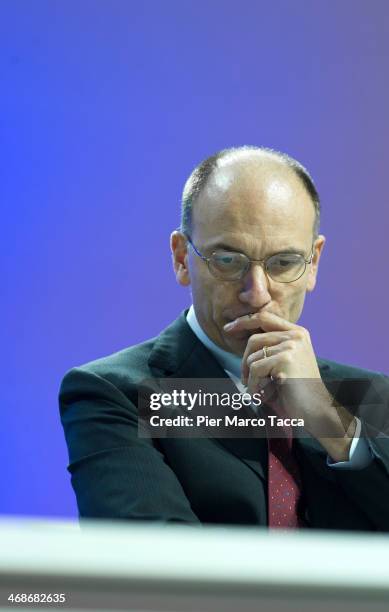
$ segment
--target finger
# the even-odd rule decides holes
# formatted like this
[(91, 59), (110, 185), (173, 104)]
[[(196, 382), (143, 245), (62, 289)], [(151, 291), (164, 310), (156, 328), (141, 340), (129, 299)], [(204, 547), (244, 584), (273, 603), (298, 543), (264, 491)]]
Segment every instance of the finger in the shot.
[(223, 329), (227, 332), (236, 332), (244, 330), (252, 330), (259, 329), (264, 332), (273, 331), (289, 331), (297, 326), (276, 314), (269, 311), (264, 311), (250, 315), (244, 315), (225, 325)]
[(269, 311), (266, 311), (258, 313), (258, 319), (260, 324), (262, 328), (265, 332), (272, 331), (288, 331), (292, 330), (297, 326), (289, 321), (276, 314)]
[(258, 388), (262, 388), (264, 380), (269, 381), (272, 376), (279, 361), (278, 355), (273, 355), (272, 357), (268, 357), (264, 359), (260, 359), (252, 364), (249, 370), (247, 381), (247, 387), (250, 393), (254, 393), (257, 392)]
[[(255, 337), (255, 341), (249, 341), (242, 359), (242, 372), (241, 370), (243, 384), (246, 384), (251, 364), (259, 359), (264, 359), (265, 357), (263, 347), (266, 347), (268, 357), (272, 356), (286, 349), (289, 345), (289, 338), (283, 334), (280, 335), (280, 332), (275, 332), (273, 333), (268, 333), (261, 335)], [(252, 347), (254, 342), (255, 349)], [(253, 336), (250, 340), (253, 340)]]
[(250, 368), (247, 384), (248, 391), (253, 394), (256, 390), (261, 387), (261, 383), (264, 379), (271, 380), (274, 384), (275, 388), (286, 383), (287, 379), (284, 370), (283, 358), (282, 357), (284, 351), (280, 351), (279, 353), (265, 359), (261, 359), (253, 363)]
[(273, 332), (268, 332), (252, 334), (248, 339), (246, 348), (244, 353), (251, 353), (258, 350), (264, 346), (271, 346), (282, 342), (288, 340), (292, 340), (292, 336), (290, 331), (275, 331)]
[(242, 368), (245, 363), (247, 358), (250, 354), (255, 352), (261, 349), (265, 346), (267, 347), (272, 346), (279, 344), (284, 341), (291, 340), (287, 332), (266, 332), (262, 334), (254, 334), (248, 339), (246, 347), (242, 359)]
[(246, 315), (239, 317), (223, 326), (224, 332), (239, 332), (243, 330), (257, 330), (264, 331), (260, 327), (258, 320), (257, 315), (253, 314), (254, 315)]

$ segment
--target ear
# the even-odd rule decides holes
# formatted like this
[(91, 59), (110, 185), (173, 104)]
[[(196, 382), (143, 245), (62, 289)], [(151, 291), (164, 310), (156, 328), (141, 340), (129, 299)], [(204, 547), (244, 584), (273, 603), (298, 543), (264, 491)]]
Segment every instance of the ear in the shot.
[(170, 239), (170, 248), (171, 246), (173, 265), (177, 281), (181, 286), (186, 286), (190, 285), (190, 279), (188, 265), (188, 257), (187, 240), (185, 236), (182, 232), (176, 230), (172, 232)]
[(306, 286), (306, 291), (310, 292), (314, 290), (316, 283), (319, 263), (323, 248), (326, 240), (323, 235), (319, 235), (316, 239), (314, 243), (313, 250), (313, 256), (312, 261), (309, 267), (307, 287)]

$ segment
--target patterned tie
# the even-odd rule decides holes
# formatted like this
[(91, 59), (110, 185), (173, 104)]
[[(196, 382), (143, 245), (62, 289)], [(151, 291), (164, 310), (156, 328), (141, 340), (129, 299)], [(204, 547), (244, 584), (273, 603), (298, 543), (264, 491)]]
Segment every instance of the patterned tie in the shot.
[(298, 509), (301, 493), (301, 479), (298, 465), (292, 448), (293, 442), (293, 436), (292, 427), (283, 426), (276, 428), (272, 427), (268, 437), (268, 522), (269, 528), (296, 528), (304, 526), (304, 521), (299, 515)]

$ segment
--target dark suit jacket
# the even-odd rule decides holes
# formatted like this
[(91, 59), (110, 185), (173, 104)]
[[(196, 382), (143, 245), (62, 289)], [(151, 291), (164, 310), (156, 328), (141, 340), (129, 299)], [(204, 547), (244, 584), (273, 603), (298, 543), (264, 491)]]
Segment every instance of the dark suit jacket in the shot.
[[(265, 439), (251, 438), (146, 439), (138, 437), (137, 418), (138, 384), (146, 378), (158, 377), (193, 378), (226, 378), (225, 372), (191, 330), (183, 314), (156, 338), (67, 372), (60, 389), (60, 411), (69, 452), (69, 470), (78, 505), (80, 517), (92, 517), (222, 524), (267, 525), (267, 444)], [(389, 531), (389, 437), (371, 437), (370, 444), (377, 455), (367, 468), (356, 470), (337, 470), (326, 466), (326, 452), (312, 436), (295, 440), (295, 448), (302, 476), (305, 519), (311, 528)], [(384, 375), (318, 359), (322, 378), (329, 389), (332, 379), (354, 379), (357, 384), (337, 390), (339, 402), (354, 406), (357, 412), (365, 406), (386, 402), (383, 413), (388, 414), (389, 379)]]

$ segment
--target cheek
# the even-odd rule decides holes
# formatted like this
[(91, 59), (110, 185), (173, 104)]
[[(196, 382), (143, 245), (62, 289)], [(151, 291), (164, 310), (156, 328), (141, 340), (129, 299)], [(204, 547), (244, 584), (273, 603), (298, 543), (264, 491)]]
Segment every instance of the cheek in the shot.
[(214, 288), (213, 290), (214, 294), (215, 304), (225, 305), (237, 301), (238, 292), (236, 288), (233, 283), (215, 282)]
[(291, 321), (297, 318), (301, 312), (304, 301), (306, 288), (305, 284), (293, 285), (282, 285), (274, 286), (271, 291), (271, 298), (277, 314)]
[(212, 295), (213, 288), (212, 286), (213, 284), (206, 270), (200, 269), (194, 269), (191, 274), (191, 279), (192, 291), (197, 295), (201, 295), (203, 299), (207, 297)]
[(213, 319), (219, 320), (224, 319), (222, 314), (226, 307), (234, 306), (238, 303), (238, 292), (232, 283), (223, 283), (205, 274), (197, 274), (192, 277), (192, 290), (193, 298), (197, 303), (203, 312), (207, 311)]
[(223, 325), (225, 322), (223, 312), (231, 307), (235, 307), (238, 302), (237, 297), (237, 292), (233, 285), (234, 284), (220, 282), (215, 279), (213, 282), (207, 284), (207, 293), (210, 304), (210, 308), (212, 309), (212, 315), (215, 321), (221, 322)]
[(200, 310), (204, 313), (208, 313), (212, 309), (212, 305), (215, 300), (215, 284), (210, 277), (206, 270), (201, 270), (197, 268), (191, 271), (191, 288), (193, 300), (199, 310)]
[(286, 300), (285, 306), (288, 310), (286, 317), (292, 322), (296, 322), (300, 316), (303, 308), (305, 297), (306, 291), (306, 287), (305, 283), (295, 287), (291, 287), (288, 293)]

